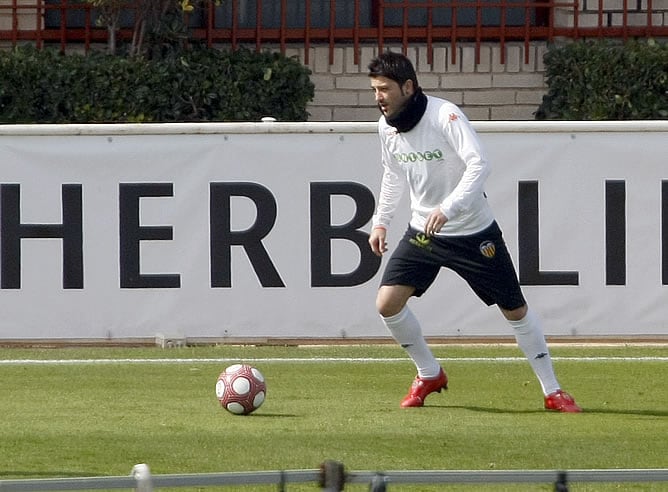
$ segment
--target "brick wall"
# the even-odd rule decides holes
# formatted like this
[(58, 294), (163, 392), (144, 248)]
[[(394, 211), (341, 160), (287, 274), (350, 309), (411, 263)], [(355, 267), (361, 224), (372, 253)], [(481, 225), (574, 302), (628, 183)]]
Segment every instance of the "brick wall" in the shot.
[[(546, 90), (544, 74), (543, 56), (546, 50), (546, 43), (532, 43), (529, 48), (529, 59), (525, 64), (524, 43), (506, 44), (505, 63), (501, 64), (501, 50), (498, 43), (481, 46), (480, 63), (475, 65), (475, 45), (460, 44), (456, 49), (456, 62), (452, 63), (450, 46), (433, 47), (433, 64), (427, 63), (427, 46), (417, 46), (409, 49), (408, 55), (416, 67), (419, 82), (426, 93), (447, 99), (459, 105), (471, 120), (532, 120)], [(366, 69), (367, 64), (377, 53), (377, 47), (365, 47), (360, 50), (360, 65), (355, 65), (353, 48), (347, 47), (335, 48), (334, 53), (334, 63), (329, 65), (329, 51), (327, 47), (311, 48), (308, 64), (316, 90), (314, 99), (308, 108), (311, 121), (375, 121), (379, 115), (370, 87)], [(296, 47), (286, 53), (290, 56), (297, 56), (304, 62), (304, 51)], [(401, 47), (389, 47), (395, 51), (400, 51)]]

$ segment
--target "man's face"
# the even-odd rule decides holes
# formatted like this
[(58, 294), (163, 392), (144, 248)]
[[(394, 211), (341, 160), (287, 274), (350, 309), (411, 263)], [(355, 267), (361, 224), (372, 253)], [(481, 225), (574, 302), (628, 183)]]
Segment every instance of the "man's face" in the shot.
[(386, 118), (392, 118), (398, 114), (412, 96), (414, 91), (413, 84), (411, 80), (406, 81), (403, 85), (389, 78), (381, 76), (371, 77), (371, 86), (375, 96), (375, 99), (381, 111)]

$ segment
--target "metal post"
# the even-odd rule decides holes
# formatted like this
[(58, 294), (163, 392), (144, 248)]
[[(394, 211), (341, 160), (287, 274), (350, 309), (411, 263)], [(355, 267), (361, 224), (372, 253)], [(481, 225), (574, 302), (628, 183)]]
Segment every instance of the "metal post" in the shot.
[(555, 492), (568, 492), (567, 475), (568, 474), (564, 471), (560, 471), (557, 475), (557, 480), (555, 483)]
[(320, 485), (323, 491), (328, 492), (339, 492), (344, 490), (345, 482), (345, 476), (344, 467), (342, 463), (330, 460), (328, 460), (321, 464), (320, 471)]
[(388, 481), (386, 476), (378, 472), (373, 478), (370, 485), (370, 492), (387, 492), (387, 483)]

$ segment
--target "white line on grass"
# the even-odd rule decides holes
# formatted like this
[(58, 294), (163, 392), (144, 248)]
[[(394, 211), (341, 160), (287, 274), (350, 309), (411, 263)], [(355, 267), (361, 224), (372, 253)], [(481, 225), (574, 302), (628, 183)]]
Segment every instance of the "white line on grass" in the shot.
[[(330, 363), (345, 362), (368, 363), (387, 362), (407, 362), (409, 358), (337, 357), (276, 358), (249, 358), (238, 357), (234, 358), (135, 358), (113, 359), (14, 359), (0, 360), (0, 365), (66, 365), (89, 364), (182, 364), (207, 363), (233, 363), (237, 362), (254, 363), (303, 363), (324, 362)], [(641, 356), (635, 357), (597, 356), (593, 357), (552, 357), (553, 361), (594, 362), (616, 361), (621, 362), (668, 362), (668, 357), (652, 356), (645, 357)], [(455, 362), (523, 362), (527, 360), (522, 357), (455, 357), (453, 358), (438, 358), (442, 361)]]

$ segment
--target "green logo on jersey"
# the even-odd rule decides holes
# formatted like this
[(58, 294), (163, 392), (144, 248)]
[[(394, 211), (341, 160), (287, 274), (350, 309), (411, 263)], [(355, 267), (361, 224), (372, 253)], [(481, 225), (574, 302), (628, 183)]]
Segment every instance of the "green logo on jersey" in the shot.
[(440, 149), (436, 149), (432, 151), (417, 152), (403, 153), (399, 153), (393, 154), (396, 160), (401, 163), (409, 163), (427, 161), (437, 160), (442, 159), (443, 153)]

